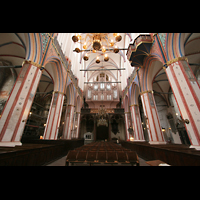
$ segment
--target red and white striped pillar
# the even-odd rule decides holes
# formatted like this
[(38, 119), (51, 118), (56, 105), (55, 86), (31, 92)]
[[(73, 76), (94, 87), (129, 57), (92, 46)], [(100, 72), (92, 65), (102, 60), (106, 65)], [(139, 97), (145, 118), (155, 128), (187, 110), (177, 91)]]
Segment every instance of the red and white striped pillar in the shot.
[(143, 107), (144, 113), (146, 118), (146, 122), (147, 130), (149, 137), (149, 143), (152, 144), (166, 144), (161, 127), (159, 118), (155, 102), (154, 98), (153, 91), (143, 91), (145, 92), (141, 92), (141, 96)]
[(46, 125), (44, 133), (44, 139), (51, 140), (56, 140), (58, 134), (61, 117), (64, 100), (64, 93), (58, 91), (54, 91), (53, 94), (51, 103), (48, 116), (46, 123)]
[(187, 131), (191, 144), (191, 147), (198, 149), (200, 149), (200, 88), (198, 83), (185, 57), (180, 57), (176, 59), (167, 63), (168, 66), (165, 70), (166, 73), (175, 97), (182, 119), (186, 120), (187, 119), (189, 120), (189, 124), (185, 123), (185, 127)]
[(75, 106), (73, 105), (68, 105), (66, 109), (67, 109), (66, 112), (65, 118), (65, 122), (63, 132), (63, 139), (69, 139), (70, 141), (71, 137), (71, 131), (73, 126), (73, 122), (74, 112)]
[(130, 134), (128, 130), (131, 125), (132, 127), (131, 121), (130, 117), (131, 119), (130, 112), (125, 112), (125, 124), (126, 138), (127, 141), (130, 141)]
[(38, 64), (31, 61), (24, 61), (22, 68), (20, 72), (13, 88), (4, 108), (0, 122), (0, 146), (8, 146), (13, 147), (17, 145), (22, 145), (22, 143), (20, 142), (29, 114), (35, 95), (40, 79), (42, 74), (41, 70), (42, 66)]
[(134, 133), (134, 141), (145, 141), (143, 130), (141, 122), (141, 119), (139, 109), (139, 105), (135, 104), (133, 105), (131, 105), (130, 108), (131, 111), (132, 125)]

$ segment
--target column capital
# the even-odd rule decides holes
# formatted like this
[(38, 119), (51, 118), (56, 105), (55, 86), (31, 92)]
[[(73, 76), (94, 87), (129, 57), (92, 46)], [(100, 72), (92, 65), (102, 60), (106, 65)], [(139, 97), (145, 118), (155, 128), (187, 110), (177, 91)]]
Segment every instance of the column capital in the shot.
[(22, 64), (23, 67), (24, 64), (28, 64), (26, 63), (34, 65), (36, 67), (41, 68), (39, 69), (44, 70), (45, 67), (40, 64), (37, 63), (30, 60), (24, 60)]
[(139, 108), (139, 105), (137, 104), (133, 104), (128, 107), (138, 106)]
[(147, 90), (147, 91), (140, 92), (140, 95), (142, 95), (146, 93), (153, 93), (151, 94), (155, 93), (151, 90)]
[(187, 61), (188, 63), (188, 58), (184, 56), (182, 57), (178, 57), (169, 61), (165, 63), (163, 68), (166, 69), (167, 67), (168, 66), (178, 61)]
[(75, 105), (69, 104), (66, 106), (70, 106), (75, 107)]
[(58, 91), (53, 91), (53, 94), (58, 93), (64, 95), (65, 95), (65, 93)]

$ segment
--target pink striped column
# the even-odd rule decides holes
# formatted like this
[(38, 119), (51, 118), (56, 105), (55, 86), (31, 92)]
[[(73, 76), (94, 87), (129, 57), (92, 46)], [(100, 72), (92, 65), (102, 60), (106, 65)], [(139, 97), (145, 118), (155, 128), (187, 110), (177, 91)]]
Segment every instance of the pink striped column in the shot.
[(73, 122), (74, 112), (75, 106), (73, 105), (68, 105), (66, 109), (67, 109), (66, 111), (65, 122), (63, 132), (63, 139), (69, 139), (70, 141), (71, 137), (71, 131), (73, 126)]
[(64, 93), (58, 91), (54, 91), (53, 94), (51, 103), (48, 116), (44, 133), (44, 139), (51, 140), (56, 140), (57, 138), (58, 133), (59, 129), (60, 122), (62, 111), (64, 100)]
[(169, 65), (166, 70), (165, 70), (176, 100), (180, 112), (183, 119), (187, 119), (189, 120), (189, 124), (185, 123), (185, 127), (187, 131), (191, 144), (191, 147), (198, 149), (200, 149), (200, 88), (198, 83), (187, 61), (183, 58), (177, 58), (178, 61), (174, 60), (176, 62), (169, 64)]
[(135, 104), (136, 105), (131, 105), (130, 107), (131, 113), (132, 123), (134, 134), (134, 141), (145, 141), (143, 130), (141, 122), (141, 119), (139, 110), (139, 106)]
[(22, 143), (20, 142), (29, 113), (33, 102), (38, 85), (41, 77), (42, 72), (39, 68), (43, 67), (38, 64), (31, 61), (25, 61), (13, 88), (4, 108), (0, 122), (0, 146), (8, 146), (13, 147), (17, 145), (22, 145)]
[(132, 126), (130, 118), (130, 112), (125, 112), (125, 124), (126, 138), (127, 141), (130, 141), (130, 134), (128, 130), (130, 126)]
[(144, 111), (146, 118), (147, 131), (149, 136), (149, 143), (152, 144), (163, 144), (167, 143), (165, 142), (161, 127), (159, 118), (155, 102), (153, 94), (153, 91), (145, 91), (141, 93), (141, 97)]

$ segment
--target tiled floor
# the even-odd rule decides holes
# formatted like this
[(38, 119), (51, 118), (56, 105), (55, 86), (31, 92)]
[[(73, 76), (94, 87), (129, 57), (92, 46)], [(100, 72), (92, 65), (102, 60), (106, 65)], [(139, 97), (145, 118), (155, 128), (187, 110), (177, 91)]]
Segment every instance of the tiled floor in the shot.
[[(45, 166), (65, 166), (65, 164), (66, 156), (63, 157)], [(150, 166), (144, 162), (147, 162), (143, 159), (139, 157), (140, 166)], [(106, 164), (104, 165), (97, 165), (100, 166), (109, 166)], [(83, 166), (81, 164), (78, 166)], [(129, 166), (127, 165), (122, 165), (125, 166)]]

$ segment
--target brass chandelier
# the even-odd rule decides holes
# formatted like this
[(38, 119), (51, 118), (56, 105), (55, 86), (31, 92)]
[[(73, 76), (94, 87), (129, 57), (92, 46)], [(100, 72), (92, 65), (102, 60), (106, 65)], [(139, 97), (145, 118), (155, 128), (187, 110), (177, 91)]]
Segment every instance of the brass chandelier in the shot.
[(108, 128), (108, 123), (106, 119), (105, 119), (108, 114), (107, 115), (106, 109), (104, 109), (101, 105), (99, 109), (98, 108), (97, 118), (99, 118), (97, 121), (97, 127), (100, 126), (107, 126)]
[[(114, 34), (106, 33), (85, 33), (83, 34), (75, 34), (72, 38), (73, 42), (82, 44), (82, 46), (84, 50), (80, 50), (80, 48), (76, 47), (74, 51), (78, 53), (85, 51), (86, 53), (83, 58), (86, 61), (88, 61), (91, 53), (97, 53), (97, 51), (98, 51), (102, 52), (104, 57), (104, 61), (106, 61), (106, 63), (109, 59), (107, 52), (109, 51), (110, 52), (118, 53), (119, 51), (119, 49), (116, 43), (121, 41), (122, 40), (122, 36), (118, 33), (112, 33)], [(100, 63), (100, 59), (99, 56), (97, 56), (96, 61), (96, 63)]]

